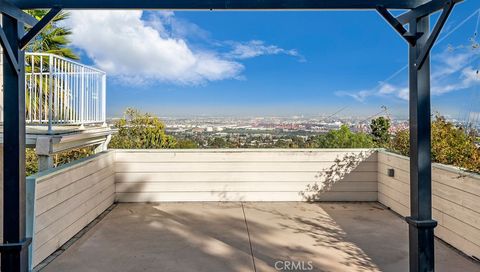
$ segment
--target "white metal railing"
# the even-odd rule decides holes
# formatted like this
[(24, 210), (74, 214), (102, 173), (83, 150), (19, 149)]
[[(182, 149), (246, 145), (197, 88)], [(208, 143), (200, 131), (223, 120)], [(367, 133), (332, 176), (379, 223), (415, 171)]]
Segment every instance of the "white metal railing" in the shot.
[(106, 117), (106, 73), (97, 69), (53, 54), (39, 53), (26, 53), (25, 60), (26, 66), (25, 72), (26, 120), (27, 125), (48, 125), (50, 131), (53, 125), (80, 125), (98, 123), (105, 123)]

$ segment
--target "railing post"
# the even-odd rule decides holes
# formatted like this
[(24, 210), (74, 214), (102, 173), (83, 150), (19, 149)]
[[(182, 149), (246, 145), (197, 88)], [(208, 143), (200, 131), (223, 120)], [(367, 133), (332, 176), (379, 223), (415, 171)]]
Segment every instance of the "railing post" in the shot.
[(103, 127), (107, 127), (106, 118), (106, 73), (103, 73), (101, 77), (101, 84), (102, 106), (102, 115)]
[(85, 68), (83, 67), (81, 67), (81, 73), (80, 96), (80, 120), (81, 126), (80, 124), (80, 129), (84, 129), (84, 103), (85, 85)]
[(45, 113), (43, 112), (44, 108), (43, 95), (43, 64), (43, 56), (40, 56), (39, 71), (40, 84), (39, 85), (39, 123), (42, 124), (43, 124), (43, 118)]
[[(28, 120), (26, 120), (26, 123), (33, 123), (33, 121), (35, 117), (35, 113), (33, 116), (34, 116), (32, 119), (32, 111), (33, 111), (32, 104), (32, 95), (34, 71), (34, 59), (33, 54), (30, 58), (30, 73), (28, 91), (29, 89), (29, 94), (28, 101), (29, 99), (28, 110), (29, 114), (28, 115)], [(27, 88), (25, 88), (25, 92), (27, 92)], [(26, 60), (27, 62), (27, 58), (25, 58)], [(27, 73), (27, 72), (28, 71), (24, 72)]]
[(52, 132), (52, 128), (53, 110), (53, 83), (54, 79), (53, 78), (53, 68), (54, 70), (53, 63), (53, 55), (49, 56), (49, 76), (48, 105), (48, 133), (51, 134)]

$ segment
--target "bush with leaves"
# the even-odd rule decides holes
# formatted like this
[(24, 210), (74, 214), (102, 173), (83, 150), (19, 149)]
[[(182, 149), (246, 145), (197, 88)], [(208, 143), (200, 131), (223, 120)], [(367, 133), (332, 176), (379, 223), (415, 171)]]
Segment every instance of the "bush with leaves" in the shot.
[(165, 126), (158, 118), (146, 113), (144, 114), (135, 109), (130, 108), (126, 110), (124, 117), (115, 123), (115, 128), (118, 129), (118, 133), (112, 137), (109, 148), (124, 149), (150, 149), (175, 148), (177, 142), (175, 138), (165, 133)]
[(211, 148), (228, 148), (230, 147), (228, 142), (223, 138), (219, 137), (208, 138), (208, 147)]
[(342, 125), (339, 130), (332, 130), (325, 134), (317, 136), (313, 141), (313, 146), (317, 148), (371, 148), (375, 146), (373, 139), (368, 134), (362, 133), (355, 133), (350, 130), (346, 125)]
[(25, 163), (26, 172), (26, 176), (29, 176), (34, 174), (38, 172), (38, 157), (36, 153), (35, 154), (35, 149), (29, 148), (28, 147), (25, 151), (26, 160)]
[[(456, 127), (453, 123), (446, 121), (445, 117), (436, 116), (432, 123), (432, 149), (431, 153), (433, 161), (444, 164), (452, 165), (476, 172), (480, 172), (480, 150), (475, 143), (475, 138), (468, 134), (461, 128)], [(390, 144), (390, 149), (403, 155), (408, 156), (409, 154), (409, 132), (407, 129), (398, 132), (393, 138)]]
[(410, 149), (410, 138), (409, 129), (403, 129), (398, 131), (397, 131), (395, 135), (392, 138), (388, 145), (387, 149), (396, 153), (398, 153), (405, 156), (409, 156)]
[(385, 146), (389, 143), (390, 137), (389, 131), (391, 123), (389, 118), (387, 118), (382, 116), (375, 119), (372, 119), (370, 126), (371, 130), (371, 134), (375, 143), (380, 147), (384, 147)]
[(186, 139), (177, 139), (177, 144), (176, 142), (175, 148), (180, 149), (194, 149), (199, 147), (198, 143), (192, 140)]
[[(87, 157), (94, 154), (95, 146), (89, 146), (87, 147), (79, 148), (63, 152), (53, 155), (53, 161), (54, 167), (58, 167), (58, 166), (72, 162), (79, 159)], [(25, 164), (26, 171), (26, 176), (32, 175), (38, 172), (38, 156), (33, 148), (26, 148), (26, 166)]]

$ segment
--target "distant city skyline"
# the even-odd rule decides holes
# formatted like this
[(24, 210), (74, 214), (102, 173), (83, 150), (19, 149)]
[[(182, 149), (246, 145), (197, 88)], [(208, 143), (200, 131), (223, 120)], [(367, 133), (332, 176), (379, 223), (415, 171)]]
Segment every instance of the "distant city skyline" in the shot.
[[(216, 105), (194, 108), (190, 108), (187, 113), (181, 104), (177, 107), (173, 106), (164, 107), (159, 110), (154, 107), (151, 108), (140, 105), (130, 107), (140, 110), (141, 112), (148, 113), (161, 118), (203, 118), (207, 117), (234, 118), (272, 118), (276, 117), (283, 118), (306, 117), (304, 118), (323, 117), (327, 117), (333, 115), (332, 118), (366, 118), (375, 115), (381, 116), (388, 115), (395, 119), (403, 120), (408, 118), (408, 105), (403, 109), (396, 109), (388, 108), (387, 112), (376, 114), (382, 111), (381, 104), (374, 108), (360, 109), (353, 107), (344, 106), (334, 107), (317, 107), (313, 106), (307, 110), (304, 105), (298, 107), (286, 104), (281, 106), (276, 105), (269, 108), (265, 106), (257, 107), (251, 106), (243, 108), (234, 108)], [(439, 111), (433, 107), (432, 115), (438, 113), (450, 119), (458, 119), (458, 112), (445, 110)], [(107, 118), (119, 118), (123, 116), (123, 110), (117, 113), (108, 115)]]
[[(408, 118), (407, 70), (403, 69), (407, 63), (407, 45), (376, 12), (333, 11), (329, 12), (244, 12), (90, 11), (73, 11), (67, 24), (73, 31), (72, 42), (83, 61), (108, 72), (107, 113), (108, 117), (119, 117), (128, 106), (160, 116), (284, 116), (303, 115), (308, 116), (329, 115), (345, 107), (340, 116), (369, 116), (379, 111), (383, 105), (387, 106), (391, 115), (397, 118)], [(480, 49), (476, 48), (480, 5), (477, 1), (468, 0), (456, 7), (432, 53), (432, 110), (455, 119), (480, 112), (480, 77), (477, 71), (480, 64)]]

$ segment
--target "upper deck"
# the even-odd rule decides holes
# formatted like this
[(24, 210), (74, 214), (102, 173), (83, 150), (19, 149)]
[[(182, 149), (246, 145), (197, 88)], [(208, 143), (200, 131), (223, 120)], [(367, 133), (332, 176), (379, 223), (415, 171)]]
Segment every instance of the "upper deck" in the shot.
[[(47, 138), (52, 144), (51, 152), (53, 153), (81, 146), (99, 144), (105, 141), (112, 131), (106, 124), (106, 72), (53, 54), (41, 53), (26, 53), (25, 62), (26, 66), (25, 73), (25, 99), (26, 143), (27, 147), (36, 147), (39, 138)], [(3, 143), (3, 122), (4, 118), (3, 111), (0, 111), (0, 143)], [(3, 108), (3, 95), (0, 95), (0, 108)]]

